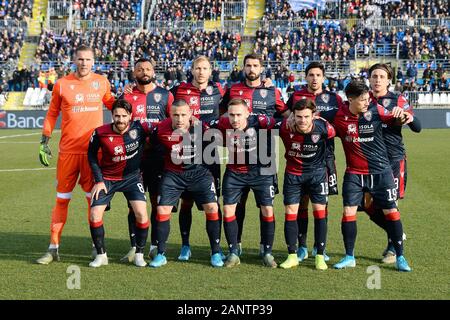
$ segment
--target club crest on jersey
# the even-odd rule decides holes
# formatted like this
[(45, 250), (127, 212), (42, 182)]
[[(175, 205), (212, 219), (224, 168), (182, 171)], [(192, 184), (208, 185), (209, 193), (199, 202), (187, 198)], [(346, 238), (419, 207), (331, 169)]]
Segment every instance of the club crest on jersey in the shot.
[(330, 95), (328, 94), (323, 94), (322, 93), (321, 98), (324, 103), (328, 103), (330, 99)]
[(156, 101), (157, 103), (161, 101), (162, 97), (162, 94), (158, 93), (155, 93), (154, 96), (155, 103)]
[(99, 82), (97, 81), (93, 81), (92, 83), (92, 87), (96, 90), (98, 90), (100, 86)]
[(144, 105), (141, 104), (137, 106), (136, 109), (137, 113), (144, 113)]
[(135, 140), (137, 137), (137, 131), (138, 130), (134, 129), (129, 132), (129, 137), (130, 135), (131, 139)]
[(320, 139), (320, 135), (316, 134), (312, 134), (314, 135), (311, 135), (311, 138), (313, 143), (317, 143), (319, 140)]
[(356, 124), (349, 124), (348, 127), (347, 133), (348, 135), (355, 134), (357, 133), (357, 129)]
[(206, 92), (208, 95), (212, 95), (213, 91), (213, 87), (211, 86), (207, 86), (206, 91)]
[(267, 90), (265, 89), (261, 89), (260, 92), (260, 94), (262, 98), (266, 98), (267, 96)]
[(372, 112), (370, 111), (368, 111), (363, 114), (364, 118), (368, 121), (371, 121), (372, 117)]
[(386, 109), (390, 104), (390, 100), (388, 99), (384, 99), (382, 100), (382, 104)]
[(114, 148), (114, 154), (117, 155), (123, 154), (123, 147), (121, 146), (117, 146), (115, 147)]

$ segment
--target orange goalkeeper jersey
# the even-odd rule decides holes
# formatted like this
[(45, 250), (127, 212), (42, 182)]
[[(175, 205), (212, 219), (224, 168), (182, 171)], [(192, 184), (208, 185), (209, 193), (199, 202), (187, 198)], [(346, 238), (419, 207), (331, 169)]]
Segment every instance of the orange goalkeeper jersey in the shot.
[(92, 73), (90, 78), (86, 80), (80, 80), (72, 73), (56, 81), (53, 89), (51, 102), (44, 122), (43, 131), (43, 135), (50, 137), (55, 125), (60, 112), (62, 113), (61, 132), (61, 137), (59, 148), (59, 153), (82, 154), (87, 154), (90, 136), (95, 128), (103, 125), (103, 113), (102, 108), (103, 104), (110, 110), (115, 99), (111, 93), (110, 84), (107, 78), (98, 74)]

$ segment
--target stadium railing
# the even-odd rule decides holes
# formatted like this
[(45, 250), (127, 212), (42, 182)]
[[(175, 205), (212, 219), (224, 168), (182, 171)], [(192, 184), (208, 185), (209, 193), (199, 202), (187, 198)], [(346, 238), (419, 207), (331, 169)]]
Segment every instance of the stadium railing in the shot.
[(368, 45), (367, 49), (366, 46), (362, 43), (358, 43), (360, 44), (355, 45), (354, 50), (355, 54), (354, 58), (355, 60), (364, 59), (381, 58), (385, 58), (389, 57), (398, 59), (399, 55), (399, 51), (400, 49), (399, 44), (378, 44)]
[(191, 30), (204, 29), (204, 21), (186, 21), (182, 20), (162, 21), (156, 21), (148, 20), (146, 25), (146, 29), (150, 31), (163, 30), (173, 30), (177, 29), (186, 30)]
[[(128, 71), (132, 69), (134, 61), (130, 61), (125, 67), (122, 61), (96, 61), (92, 69), (94, 71), (98, 71), (99, 66), (102, 73), (106, 73), (112, 70), (119, 71), (123, 70)], [(157, 61), (155, 67), (155, 71), (158, 73), (164, 73), (169, 66), (176, 66), (181, 65), (185, 71), (191, 67), (192, 60), (181, 60), (176, 62), (162, 61)], [(50, 67), (57, 69), (62, 66), (71, 70), (75, 70), (75, 66), (73, 63), (67, 64), (61, 62), (53, 61), (42, 61), (39, 66), (39, 70), (47, 71)], [(236, 62), (234, 61), (217, 61), (213, 60), (215, 61), (211, 61), (213, 68), (218, 67), (221, 72), (231, 72), (233, 69)], [(0, 61), (0, 67), (2, 66)]]
[(246, 14), (248, 5), (248, 1), (244, 0), (240, 0), (242, 1), (223, 1), (222, 4), (221, 19), (226, 20), (226, 18), (246, 17)]
[(428, 18), (402, 19), (398, 18), (388, 19), (382, 19), (378, 18), (376, 19), (358, 20), (358, 27), (365, 27), (371, 29), (376, 29), (383, 32), (390, 31), (393, 27), (405, 29), (406, 28), (416, 27), (425, 28), (433, 28), (439, 26), (444, 26), (449, 24), (449, 18)]
[[(263, 65), (266, 68), (270, 67), (273, 73), (276, 69), (278, 65), (287, 67), (289, 71), (296, 73), (302, 72), (304, 73), (307, 66), (308, 66), (309, 62), (289, 61), (264, 61)], [(327, 75), (339, 75), (348, 74), (351, 72), (350, 61), (340, 60), (333, 61), (319, 61), (324, 64)]]
[(49, 2), (48, 0), (47, 13), (47, 18), (53, 20), (52, 18), (56, 17), (59, 18), (69, 17), (72, 10), (72, 1), (70, 1), (50, 0)]
[(412, 63), (416, 66), (419, 71), (424, 70), (429, 65), (432, 70), (436, 70), (440, 64), (446, 72), (448, 75), (450, 72), (450, 59), (443, 59), (421, 60), (411, 60), (401, 59), (403, 60), (398, 60), (398, 66), (402, 68), (403, 72), (406, 72), (408, 65)]
[(137, 30), (142, 28), (141, 21), (137, 20), (122, 20), (118, 21), (100, 20), (97, 21), (93, 20), (75, 20), (68, 19), (64, 20), (48, 20), (48, 28), (56, 33), (61, 33), (64, 29), (69, 30), (73, 30), (77, 31), (79, 30), (86, 31), (98, 29), (102, 29), (106, 30), (119, 32), (120, 34), (133, 32)]
[(11, 19), (4, 19), (0, 20), (0, 28), (5, 29), (19, 28), (23, 28), (25, 30), (27, 27), (27, 23), (26, 21), (22, 21)]

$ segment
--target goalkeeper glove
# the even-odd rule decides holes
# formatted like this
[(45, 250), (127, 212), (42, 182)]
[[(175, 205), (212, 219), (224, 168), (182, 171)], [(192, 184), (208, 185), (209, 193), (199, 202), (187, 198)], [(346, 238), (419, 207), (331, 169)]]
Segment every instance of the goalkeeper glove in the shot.
[(49, 164), (49, 159), (53, 158), (52, 157), (51, 151), (49, 147), (48, 146), (49, 137), (42, 135), (39, 150), (39, 159), (41, 163), (45, 166), (48, 166)]

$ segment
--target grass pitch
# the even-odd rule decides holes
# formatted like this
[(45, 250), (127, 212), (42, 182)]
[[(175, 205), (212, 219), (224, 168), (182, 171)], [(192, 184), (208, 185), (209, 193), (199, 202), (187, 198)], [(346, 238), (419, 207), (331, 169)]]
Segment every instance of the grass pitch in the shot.
[[(408, 237), (405, 246), (405, 255), (414, 271), (410, 273), (398, 273), (392, 265), (383, 265), (379, 262), (386, 243), (386, 235), (361, 212), (358, 217), (358, 234), (355, 252), (357, 263), (356, 269), (334, 270), (330, 267), (341, 258), (344, 252), (340, 226), (342, 211), (341, 195), (330, 197), (327, 252), (331, 257), (328, 271), (321, 272), (314, 269), (314, 261), (311, 257), (297, 267), (289, 270), (263, 268), (258, 255), (259, 233), (258, 212), (251, 194), (249, 198), (243, 236), (243, 253), (240, 266), (233, 269), (214, 269), (209, 264), (209, 248), (205, 227), (204, 214), (194, 211), (191, 238), (193, 256), (188, 263), (177, 262), (180, 245), (178, 214), (173, 214), (167, 254), (169, 263), (160, 269), (138, 268), (120, 263), (119, 259), (129, 248), (127, 229), (127, 209), (124, 197), (119, 193), (114, 198), (111, 211), (105, 214), (106, 243), (110, 265), (97, 269), (89, 268), (91, 245), (85, 198), (78, 185), (70, 204), (68, 220), (63, 233), (60, 253), (62, 261), (44, 267), (33, 262), (46, 251), (49, 239), (50, 214), (55, 200), (55, 169), (42, 170), (38, 157), (39, 130), (0, 130), (1, 159), (0, 164), (0, 262), (2, 273), (0, 280), (0, 299), (211, 299), (215, 300), (240, 299), (273, 299), (277, 300), (312, 299), (449, 299), (449, 281), (450, 161), (450, 130), (428, 129), (417, 135), (406, 129), (404, 133), (408, 156), (408, 181), (406, 197), (400, 204), (404, 229)], [(276, 233), (273, 254), (279, 264), (287, 257), (283, 231), (284, 212), (281, 193), (276, 197)], [(337, 161), (340, 191), (345, 164), (341, 146), (337, 140)], [(54, 154), (50, 167), (55, 168), (59, 135), (57, 131), (51, 140), (50, 147)], [(80, 289), (70, 289), (72, 269), (80, 269)], [(311, 250), (313, 240), (313, 218), (310, 214), (308, 243)], [(284, 168), (284, 159), (280, 158), (280, 187)], [(222, 231), (222, 247), (226, 249), (226, 241)], [(373, 273), (374, 269), (380, 271), (379, 278)], [(369, 289), (375, 285), (379, 289)]]

